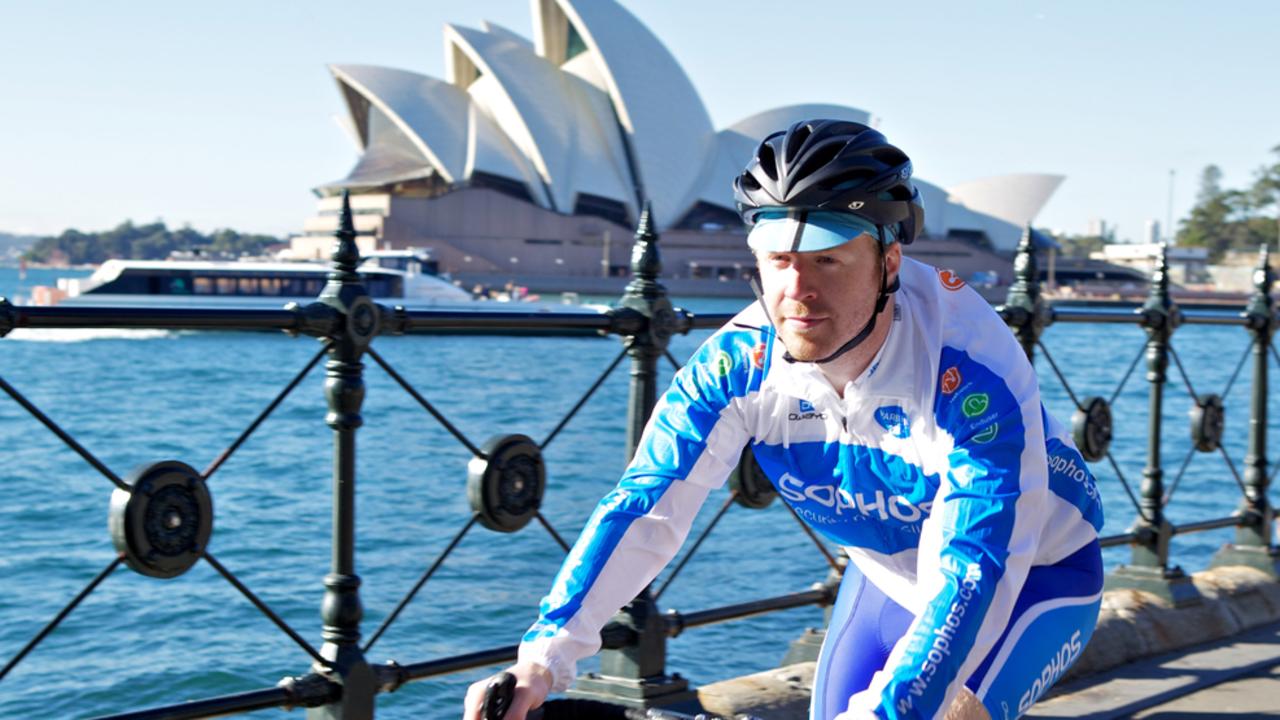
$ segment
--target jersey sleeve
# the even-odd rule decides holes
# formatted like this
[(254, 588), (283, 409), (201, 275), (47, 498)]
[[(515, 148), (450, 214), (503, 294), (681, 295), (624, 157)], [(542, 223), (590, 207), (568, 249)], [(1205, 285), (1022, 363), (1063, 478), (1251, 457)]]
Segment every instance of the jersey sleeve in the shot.
[(1043, 513), (1047, 483), (1044, 432), (1038, 389), (1033, 371), (1010, 339), (1014, 356), (997, 362), (982, 362), (960, 349), (943, 347), (934, 407), (939, 446), (946, 452), (941, 480), (930, 518), (924, 523), (917, 563), (917, 581), (921, 596), (927, 599), (910, 629), (894, 648), (871, 689), (878, 691), (876, 715), (888, 718), (942, 717), (964, 682), (979, 666), (1004, 631), (1036, 551), (1039, 518)]
[(660, 397), (631, 462), (617, 486), (599, 502), (539, 606), (541, 614), (522, 639), (518, 657), (545, 665), (552, 672), (554, 692), (567, 688), (576, 674), (576, 662), (600, 649), (599, 631), (612, 615), (651, 582), (682, 545), (695, 516), (710, 491), (722, 485), (736, 463), (748, 439), (742, 416), (742, 397), (759, 384), (758, 369), (751, 363), (751, 340), (736, 333), (722, 331), (713, 336), (677, 374), (668, 390)]

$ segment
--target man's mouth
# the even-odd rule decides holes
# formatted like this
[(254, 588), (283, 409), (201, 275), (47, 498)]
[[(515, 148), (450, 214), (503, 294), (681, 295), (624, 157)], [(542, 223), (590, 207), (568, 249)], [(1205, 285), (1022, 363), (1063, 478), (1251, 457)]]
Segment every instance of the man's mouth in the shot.
[(804, 330), (814, 328), (826, 320), (826, 316), (818, 315), (794, 315), (785, 317), (784, 322), (788, 327), (799, 330)]

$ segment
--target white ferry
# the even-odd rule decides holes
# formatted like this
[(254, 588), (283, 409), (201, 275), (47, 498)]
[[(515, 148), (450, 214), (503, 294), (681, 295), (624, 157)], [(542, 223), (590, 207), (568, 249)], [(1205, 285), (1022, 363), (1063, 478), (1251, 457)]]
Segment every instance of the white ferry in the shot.
[[(299, 262), (178, 260), (112, 260), (105, 261), (89, 278), (58, 278), (57, 288), (36, 288), (32, 296), (33, 304), (116, 305), (180, 305), (279, 307), (290, 301), (314, 302), (326, 283), (330, 266), (326, 263), (305, 261)], [(471, 294), (437, 275), (435, 261), (415, 250), (387, 250), (373, 252), (363, 258), (359, 269), (366, 290), (376, 302), (418, 308), (437, 306), (477, 306)]]

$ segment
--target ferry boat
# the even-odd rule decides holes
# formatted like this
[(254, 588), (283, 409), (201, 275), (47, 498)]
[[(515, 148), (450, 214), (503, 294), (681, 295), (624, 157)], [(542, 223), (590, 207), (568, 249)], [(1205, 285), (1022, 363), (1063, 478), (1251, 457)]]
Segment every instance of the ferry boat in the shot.
[[(115, 259), (106, 261), (89, 278), (58, 278), (57, 288), (41, 287), (32, 290), (32, 304), (117, 305), (183, 305), (277, 307), (292, 301), (313, 302), (325, 286), (330, 267), (327, 263), (306, 261), (294, 262), (268, 261), (216, 261), (193, 259), (152, 261)], [(439, 306), (460, 307), (478, 305), (471, 294), (438, 275), (435, 260), (417, 250), (382, 250), (363, 257), (359, 270), (366, 288), (375, 301), (417, 308)]]

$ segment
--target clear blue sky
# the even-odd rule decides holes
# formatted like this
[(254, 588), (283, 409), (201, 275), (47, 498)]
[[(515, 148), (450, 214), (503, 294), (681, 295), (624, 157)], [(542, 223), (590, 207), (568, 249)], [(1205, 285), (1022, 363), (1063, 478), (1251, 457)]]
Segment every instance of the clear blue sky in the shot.
[[(717, 128), (776, 105), (803, 102), (841, 102), (880, 116), (882, 130), (913, 157), (920, 177), (944, 186), (994, 174), (1034, 171), (1062, 173), (1068, 178), (1037, 219), (1037, 225), (1082, 233), (1093, 216), (1118, 224), (1120, 237), (1139, 237), (1145, 218), (1166, 218), (1169, 170), (1176, 170), (1174, 217), (1183, 216), (1192, 203), (1203, 166), (1218, 163), (1228, 187), (1244, 185), (1280, 142), (1280, 3), (1268, 0), (1204, 1), (996, 0), (933, 2), (622, 0), (667, 45), (698, 88)], [(311, 186), (345, 176), (357, 153), (333, 118), (345, 110), (326, 63), (381, 64), (443, 77), (443, 23), (477, 26), (485, 18), (529, 36), (529, 0), (302, 2), (230, 0), (208, 3), (0, 0), (0, 231), (54, 233), (66, 228), (105, 229), (125, 219), (283, 234), (298, 230), (314, 208)]]

